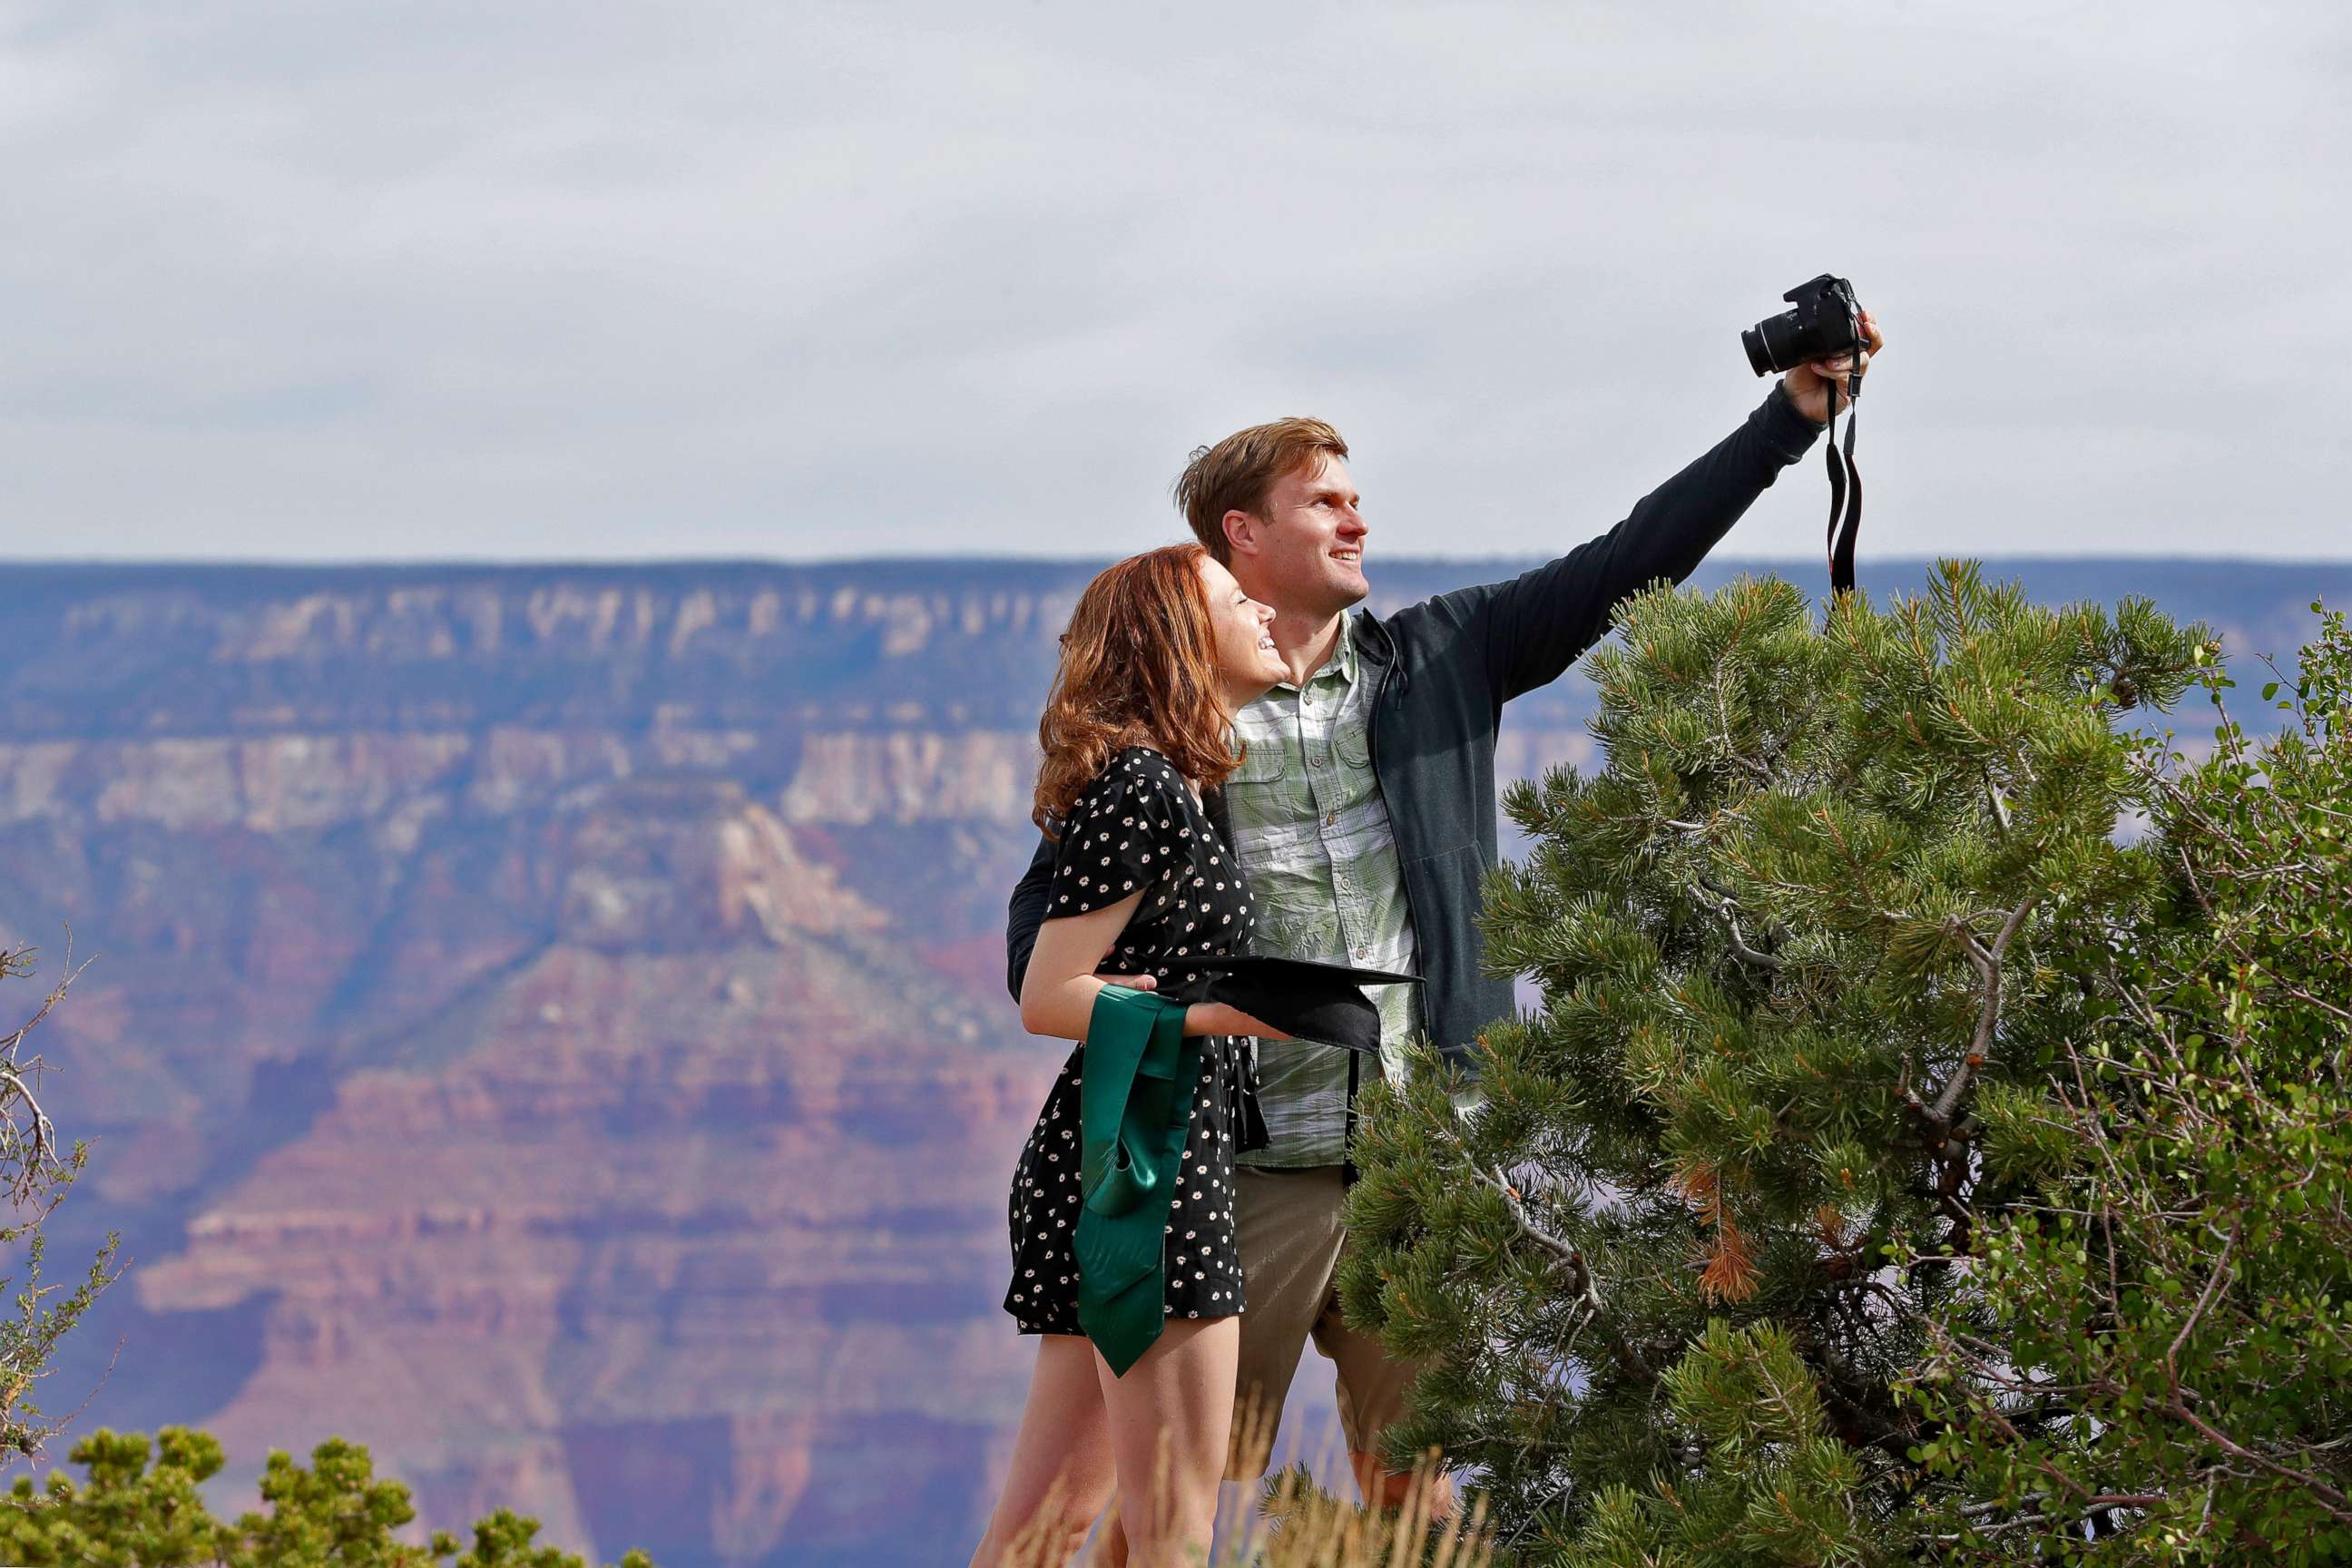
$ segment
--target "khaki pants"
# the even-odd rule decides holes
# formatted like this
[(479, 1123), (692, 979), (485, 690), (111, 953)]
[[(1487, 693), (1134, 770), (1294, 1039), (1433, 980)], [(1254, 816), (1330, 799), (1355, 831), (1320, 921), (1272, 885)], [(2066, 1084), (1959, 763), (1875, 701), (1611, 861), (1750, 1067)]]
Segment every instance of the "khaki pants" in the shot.
[(1335, 1365), (1337, 1399), (1345, 1438), (1351, 1452), (1377, 1454), (1382, 1431), (1403, 1415), (1404, 1395), (1420, 1366), (1391, 1359), (1377, 1338), (1345, 1325), (1332, 1283), (1343, 1244), (1341, 1170), (1337, 1165), (1289, 1170), (1235, 1167), (1237, 1237), (1246, 1307), (1241, 1315), (1234, 1441), (1229, 1450), (1227, 1479), (1248, 1480), (1264, 1475), (1276, 1444), (1284, 1400), (1307, 1340)]

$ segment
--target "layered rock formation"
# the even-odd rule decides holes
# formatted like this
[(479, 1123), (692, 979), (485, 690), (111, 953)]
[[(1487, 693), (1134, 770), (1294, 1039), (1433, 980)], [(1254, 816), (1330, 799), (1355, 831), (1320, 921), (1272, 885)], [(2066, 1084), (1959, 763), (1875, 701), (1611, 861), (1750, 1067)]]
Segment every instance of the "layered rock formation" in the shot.
[(1020, 1035), (1000, 989), (1002, 898), (1027, 853), (1025, 742), (1012, 688), (1038, 689), (1039, 622), (1076, 573), (1029, 571), (1002, 587), (942, 572), (916, 587), (858, 573), (349, 574), (30, 572), (14, 583), (3, 651), (17, 674), (0, 709), (0, 927), (56, 951), (58, 921), (104, 954), (48, 1029), (49, 1057), (73, 1068), (75, 1122), (100, 1132), (100, 1155), (68, 1216), (128, 1226), (138, 1261), (86, 1342), (122, 1341), (90, 1419), (205, 1421), (246, 1464), (336, 1431), (368, 1442), (444, 1526), (503, 1502), (540, 1514), (555, 1541), (611, 1552), (641, 1541), (672, 1562), (883, 1561), (973, 1516), (1022, 1391), (1024, 1358), (1000, 1318), (1003, 1180), (1059, 1052)]
[[(102, 955), (43, 1033), (61, 1121), (100, 1140), (59, 1247), (121, 1227), (135, 1261), (47, 1394), (64, 1407), (98, 1384), (86, 1423), (201, 1422), (224, 1436), (248, 1478), (265, 1452), (338, 1433), (368, 1443), (443, 1527), (504, 1503), (539, 1514), (558, 1543), (606, 1555), (643, 1543), (667, 1565), (933, 1562), (958, 1557), (987, 1503), (1028, 1360), (1002, 1314), (1006, 1176), (1060, 1051), (1020, 1034), (1002, 986), (1003, 900), (1034, 840), (1025, 820), (1035, 714), (1081, 566), (957, 563), (557, 569), (0, 568), (0, 939)], [(1499, 763), (1507, 776), (1583, 754), (1586, 688), (1573, 679), (1514, 706)], [(2201, 568), (2165, 595), (2173, 608), (2245, 622), (2311, 596), (2311, 574), (2277, 573), (2223, 606)], [(1487, 574), (1387, 563), (1383, 595), (1402, 601)]]
[[(888, 1431), (908, 1485), (971, 1496), (983, 1485), (993, 1431), (1017, 1409), (1017, 1348), (990, 1321), (1004, 1172), (1053, 1065), (889, 934), (890, 921), (801, 855), (781, 820), (723, 781), (592, 785), (503, 847), (485, 879), (541, 921), (471, 986), (346, 1072), (304, 1135), (266, 1154), (190, 1219), (179, 1254), (140, 1269), (134, 1282), (150, 1309), (205, 1312), (269, 1298), (258, 1365), (209, 1424), (240, 1453), (289, 1440), (288, 1426), (361, 1432), (446, 1510), (520, 1498), (563, 1540), (617, 1540), (633, 1525), (729, 1557), (770, 1555), (788, 1521), (803, 1548), (856, 1544), (874, 1521), (839, 1517), (835, 1425)], [(586, 1484), (583, 1464), (626, 1483), (637, 1456), (675, 1467), (700, 1520), (672, 1500), (646, 1519), (643, 1485)]]

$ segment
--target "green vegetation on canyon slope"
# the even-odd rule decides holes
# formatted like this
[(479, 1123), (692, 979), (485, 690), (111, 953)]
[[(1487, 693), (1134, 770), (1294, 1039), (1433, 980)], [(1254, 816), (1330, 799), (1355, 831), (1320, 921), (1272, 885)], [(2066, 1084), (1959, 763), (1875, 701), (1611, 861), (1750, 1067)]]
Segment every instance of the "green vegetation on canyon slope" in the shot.
[[(75, 1443), (69, 1458), (86, 1470), (81, 1484), (54, 1470), (44, 1487), (19, 1476), (0, 1511), (0, 1559), (27, 1568), (584, 1568), (582, 1558), (534, 1542), (539, 1522), (501, 1509), (474, 1524), (468, 1542), (437, 1531), (422, 1546), (400, 1540), (397, 1532), (416, 1517), (406, 1486), (376, 1477), (366, 1447), (337, 1439), (319, 1445), (307, 1468), (282, 1452), (272, 1452), (259, 1484), (263, 1508), (225, 1521), (213, 1517), (198, 1489), (224, 1466), (220, 1443), (205, 1433), (165, 1426), (152, 1447), (146, 1436), (99, 1430)], [(646, 1553), (625, 1553), (617, 1568), (653, 1568)]]

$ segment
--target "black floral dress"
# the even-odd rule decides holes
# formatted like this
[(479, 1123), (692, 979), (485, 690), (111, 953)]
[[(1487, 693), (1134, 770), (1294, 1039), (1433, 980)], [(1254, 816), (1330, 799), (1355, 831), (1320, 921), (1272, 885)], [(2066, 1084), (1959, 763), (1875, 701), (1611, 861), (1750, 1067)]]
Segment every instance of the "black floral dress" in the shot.
[[(1168, 960), (1245, 952), (1253, 922), (1249, 896), (1239, 867), (1178, 773), (1158, 752), (1133, 746), (1118, 752), (1076, 800), (1061, 834), (1045, 919), (1078, 915), (1145, 893), (1097, 973), (1169, 977)], [(1234, 1215), (1233, 1157), (1242, 1133), (1250, 1068), (1245, 1039), (1204, 1037), (1181, 1182), (1171, 1203), (1164, 1258), (1165, 1310), (1171, 1317), (1206, 1318), (1240, 1313), (1244, 1301)], [(1014, 1272), (1003, 1303), (1023, 1333), (1079, 1334), (1073, 1243), (1080, 1213), (1080, 1086), (1085, 1046), (1074, 1047), (1049, 1094), (1016, 1168), (1008, 1204)]]

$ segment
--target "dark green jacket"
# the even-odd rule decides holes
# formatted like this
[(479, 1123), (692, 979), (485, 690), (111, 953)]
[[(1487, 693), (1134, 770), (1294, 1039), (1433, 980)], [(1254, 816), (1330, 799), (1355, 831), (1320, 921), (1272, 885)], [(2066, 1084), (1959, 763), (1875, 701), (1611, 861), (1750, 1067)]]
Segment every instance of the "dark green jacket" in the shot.
[[(1610, 532), (1514, 579), (1454, 591), (1382, 617), (1357, 611), (1358, 654), (1376, 683), (1370, 725), (1372, 763), (1393, 828), (1424, 982), (1423, 1015), (1433, 1037), (1450, 1059), (1463, 1062), (1479, 1027), (1515, 1010), (1511, 980), (1483, 973), (1478, 921), (1481, 878), (1497, 858), (1496, 733), (1505, 702), (1557, 679), (1606, 633), (1614, 605), (1653, 582), (1684, 580), (1783, 468), (1801, 457), (1820, 433), (1776, 386), (1737, 430), (1644, 498)], [(1016, 999), (1047, 900), (1055, 847), (1043, 840), (1007, 910), (1008, 983)]]

